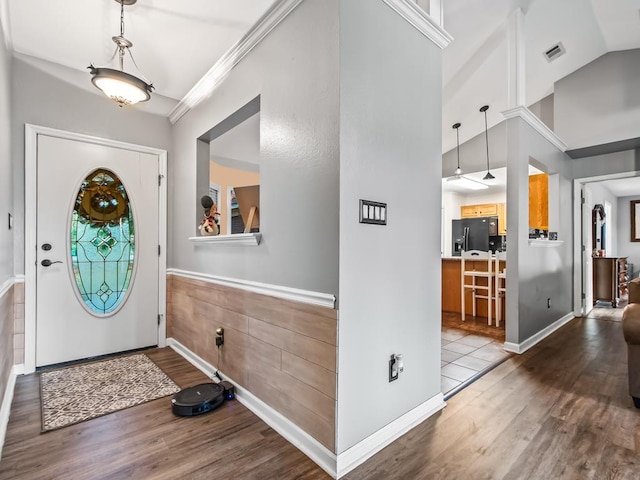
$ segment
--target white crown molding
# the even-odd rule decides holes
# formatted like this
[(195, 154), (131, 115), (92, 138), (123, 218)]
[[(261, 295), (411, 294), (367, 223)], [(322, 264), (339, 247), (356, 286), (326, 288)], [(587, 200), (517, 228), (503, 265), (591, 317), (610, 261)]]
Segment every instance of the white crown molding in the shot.
[(17, 375), (17, 369), (15, 365), (11, 370), (4, 393), (0, 409), (0, 459), (1, 457), (4, 443), (11, 409), (12, 400), (13, 400), (15, 384)]
[(183, 116), (211, 94), (234, 67), (250, 52), (283, 20), (304, 0), (280, 0), (275, 4), (262, 16), (245, 36), (220, 58), (216, 63), (196, 84), (173, 109), (169, 114), (170, 123), (174, 124)]
[(411, 410), (342, 453), (337, 456), (337, 478), (340, 478), (361, 464), (398, 438), (406, 433), (425, 420), (445, 407), (446, 405), (443, 399), (443, 394), (439, 393), (425, 402)]
[(575, 317), (572, 311), (561, 318), (530, 337), (523, 342), (518, 344), (510, 342), (505, 342), (503, 348), (506, 351), (518, 354), (522, 354), (543, 340), (557, 330), (575, 318)]
[(546, 125), (534, 114), (531, 111), (528, 107), (523, 106), (519, 106), (514, 108), (509, 109), (502, 112), (503, 116), (507, 119), (519, 117), (527, 123), (542, 136), (546, 139), (553, 145), (561, 151), (564, 152), (568, 150), (568, 146)]
[(428, 14), (419, 6), (414, 1), (408, 0), (382, 0), (404, 19), (421, 33), (442, 49), (446, 48), (452, 41), (453, 37), (445, 30)]
[(262, 238), (262, 233), (248, 233), (246, 234), (235, 234), (225, 235), (207, 236), (189, 237), (190, 241), (197, 245), (226, 246), (255, 246), (259, 245)]
[(333, 309), (335, 306), (335, 295), (310, 291), (275, 285), (225, 277), (196, 272), (186, 271), (172, 268), (167, 270), (167, 275), (174, 275), (221, 285), (239, 289), (255, 293), (319, 306)]
[(0, 298), (1, 298), (12, 288), (15, 283), (18, 283), (15, 278), (16, 277), (9, 277), (6, 281), (1, 284), (0, 285)]
[[(336, 477), (336, 455), (330, 451), (307, 433), (290, 420), (268, 405), (232, 379), (219, 372), (222, 378), (231, 382), (234, 386), (237, 400), (283, 437), (306, 455), (334, 478)], [(167, 345), (205, 374), (213, 379), (217, 368), (210, 364), (173, 338), (167, 338)]]

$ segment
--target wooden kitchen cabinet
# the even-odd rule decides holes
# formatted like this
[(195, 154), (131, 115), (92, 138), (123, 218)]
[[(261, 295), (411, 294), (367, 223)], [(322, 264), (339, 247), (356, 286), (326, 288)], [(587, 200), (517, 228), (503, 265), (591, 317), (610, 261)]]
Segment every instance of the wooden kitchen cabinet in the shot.
[(498, 235), (507, 235), (507, 222), (506, 207), (506, 203), (497, 203), (498, 226)]
[(495, 204), (485, 204), (467, 205), (461, 206), (461, 218), (483, 217), (490, 216), (494, 216), (498, 215), (498, 205), (494, 203)]
[(548, 175), (544, 173), (529, 176), (529, 229), (535, 229), (548, 230)]

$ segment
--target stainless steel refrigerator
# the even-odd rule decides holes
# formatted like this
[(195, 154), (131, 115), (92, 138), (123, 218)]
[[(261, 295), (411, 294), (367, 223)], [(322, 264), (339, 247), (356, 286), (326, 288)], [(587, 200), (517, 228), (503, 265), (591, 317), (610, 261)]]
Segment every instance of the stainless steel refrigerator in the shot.
[(452, 256), (460, 256), (462, 251), (477, 250), (486, 251), (490, 250), (494, 252), (498, 249), (501, 243), (498, 234), (498, 217), (479, 217), (455, 220), (452, 220)]

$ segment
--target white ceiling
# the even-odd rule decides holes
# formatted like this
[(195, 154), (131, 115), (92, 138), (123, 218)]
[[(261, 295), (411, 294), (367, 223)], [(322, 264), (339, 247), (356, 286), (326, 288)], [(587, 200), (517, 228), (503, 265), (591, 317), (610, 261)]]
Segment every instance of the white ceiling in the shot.
[[(443, 152), (455, 147), (455, 134), (450, 126), (461, 121), (460, 137), (462, 143), (484, 130), (484, 117), (478, 110), (482, 105), (489, 104), (488, 116), (490, 127), (502, 121), (501, 111), (507, 107), (507, 18), (518, 6), (525, 11), (527, 84), (526, 101), (531, 104), (552, 93), (554, 82), (609, 51), (640, 47), (640, 0), (444, 0), (444, 27), (455, 38), (443, 56)], [(125, 36), (135, 43), (132, 51), (140, 70), (156, 87), (157, 94), (173, 100), (159, 109), (164, 115), (216, 63), (277, 0), (139, 0), (135, 5), (125, 8)], [(33, 64), (39, 58), (49, 68), (77, 83), (85, 74), (87, 87), (91, 89), (86, 68), (91, 62), (97, 65), (106, 64), (115, 49), (110, 37), (119, 33), (119, 4), (113, 0), (0, 0), (0, 17), (8, 44), (20, 57), (29, 56)], [(561, 40), (568, 52), (550, 64), (541, 53)]]

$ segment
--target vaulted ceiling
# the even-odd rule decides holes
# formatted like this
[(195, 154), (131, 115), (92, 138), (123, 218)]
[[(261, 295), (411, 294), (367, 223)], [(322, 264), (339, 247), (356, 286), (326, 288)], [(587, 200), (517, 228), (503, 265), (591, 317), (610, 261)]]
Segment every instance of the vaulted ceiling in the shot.
[[(455, 38), (443, 56), (443, 152), (455, 147), (455, 136), (450, 126), (461, 121), (460, 137), (463, 142), (484, 130), (484, 118), (478, 109), (483, 105), (490, 104), (489, 121), (491, 126), (502, 120), (501, 111), (507, 108), (507, 18), (518, 6), (525, 11), (527, 100), (529, 105), (552, 93), (554, 82), (609, 51), (640, 47), (640, 0), (444, 0), (444, 28)], [(157, 94), (166, 98), (155, 106), (157, 113), (166, 114), (225, 52), (230, 49), (277, 0), (235, 0), (231, 1), (195, 0), (139, 0), (135, 5), (125, 8), (125, 36), (135, 43), (132, 51), (139, 68), (156, 87)], [(67, 76), (88, 89), (92, 89), (86, 69), (89, 63), (106, 64), (115, 49), (110, 37), (119, 33), (119, 4), (113, 0), (1, 0), (0, 17), (6, 39), (13, 51), (32, 62), (37, 62), (61, 76)], [(550, 64), (542, 53), (557, 42), (563, 43), (567, 53)]]

